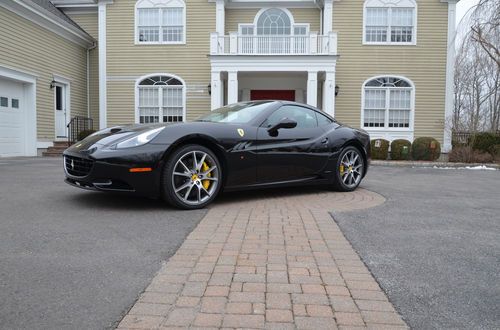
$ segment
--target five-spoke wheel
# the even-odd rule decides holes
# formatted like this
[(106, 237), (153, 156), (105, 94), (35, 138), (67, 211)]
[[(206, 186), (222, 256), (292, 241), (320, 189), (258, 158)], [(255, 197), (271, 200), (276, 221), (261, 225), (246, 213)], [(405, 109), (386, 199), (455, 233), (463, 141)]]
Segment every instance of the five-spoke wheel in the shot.
[(357, 188), (361, 181), (363, 177), (365, 168), (364, 160), (359, 150), (355, 147), (349, 146), (344, 149), (339, 157), (338, 162), (337, 171), (337, 180), (336, 185), (339, 190), (344, 191), (351, 191)]
[(180, 207), (188, 209), (202, 208), (213, 200), (217, 194), (220, 188), (221, 172), (221, 168), (217, 158), (211, 150), (202, 146), (196, 145), (187, 145), (174, 152), (165, 166), (164, 173), (164, 195), (168, 202)]

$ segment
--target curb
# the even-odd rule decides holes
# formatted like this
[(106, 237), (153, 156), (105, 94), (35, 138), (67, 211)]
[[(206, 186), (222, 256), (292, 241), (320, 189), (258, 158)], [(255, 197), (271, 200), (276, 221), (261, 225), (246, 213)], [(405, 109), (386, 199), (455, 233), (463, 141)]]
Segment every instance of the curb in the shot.
[(484, 166), (496, 169), (500, 169), (500, 164), (488, 163), (466, 163), (444, 162), (439, 162), (417, 161), (392, 161), (372, 160), (369, 165), (378, 166), (405, 167), (441, 167), (458, 168), (471, 167)]

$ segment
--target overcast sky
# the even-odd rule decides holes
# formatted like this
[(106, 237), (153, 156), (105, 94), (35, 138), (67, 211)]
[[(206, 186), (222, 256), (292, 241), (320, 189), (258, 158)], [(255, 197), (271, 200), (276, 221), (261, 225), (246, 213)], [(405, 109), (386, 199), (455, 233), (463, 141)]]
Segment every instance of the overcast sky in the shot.
[(457, 25), (459, 24), (462, 18), (468, 11), (471, 8), (478, 3), (479, 0), (461, 0), (461, 1), (457, 3), (457, 16), (456, 14), (457, 21)]

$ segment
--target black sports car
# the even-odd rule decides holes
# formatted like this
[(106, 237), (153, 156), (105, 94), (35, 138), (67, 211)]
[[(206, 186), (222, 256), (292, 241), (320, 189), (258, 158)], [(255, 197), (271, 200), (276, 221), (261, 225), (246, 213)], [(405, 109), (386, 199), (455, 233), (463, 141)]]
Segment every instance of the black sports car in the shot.
[(359, 185), (367, 170), (370, 157), (370, 138), (365, 131), (344, 126), (316, 108), (288, 101), (254, 101), (234, 104), (215, 110), (193, 122), (161, 124), (141, 124), (108, 128), (95, 133), (64, 151), (64, 166), (67, 183), (80, 188), (103, 191), (128, 192), (155, 198), (160, 197), (179, 208), (192, 209), (204, 207), (214, 199), (222, 189), (226, 191), (268, 187), (310, 184), (325, 184), (342, 191), (352, 191)]

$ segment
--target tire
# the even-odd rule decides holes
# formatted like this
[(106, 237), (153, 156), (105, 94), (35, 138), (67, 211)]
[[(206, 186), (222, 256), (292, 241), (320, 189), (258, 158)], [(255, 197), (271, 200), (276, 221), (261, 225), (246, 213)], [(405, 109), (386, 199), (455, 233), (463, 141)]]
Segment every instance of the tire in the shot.
[(335, 170), (335, 176), (334, 189), (338, 191), (348, 192), (353, 191), (358, 187), (363, 177), (366, 165), (361, 152), (356, 147), (348, 146), (343, 149), (338, 158)]
[(174, 151), (169, 157), (163, 169), (162, 178), (162, 195), (165, 201), (178, 208), (190, 210), (202, 208), (211, 203), (216, 197), (220, 190), (222, 182), (222, 169), (219, 161), (215, 154), (209, 149), (200, 145), (185, 145)]

